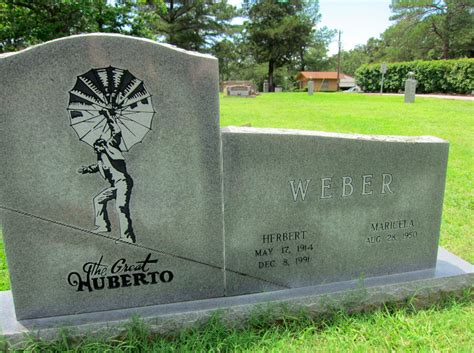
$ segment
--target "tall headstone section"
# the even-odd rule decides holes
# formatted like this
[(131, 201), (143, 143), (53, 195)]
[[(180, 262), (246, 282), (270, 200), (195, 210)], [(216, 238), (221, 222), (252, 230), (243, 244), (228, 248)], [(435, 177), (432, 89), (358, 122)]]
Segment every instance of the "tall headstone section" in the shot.
[(188, 52), (146, 40), (116, 35), (93, 34), (71, 37), (46, 43), (0, 59), (0, 107), (2, 164), (1, 173), (2, 182), (0, 208), (12, 289), (18, 319), (34, 318), (218, 297), (224, 295), (220, 142), (218, 96), (218, 61), (213, 57)]
[(309, 80), (307, 84), (308, 91), (308, 95), (313, 95), (314, 91), (314, 82), (313, 80)]
[(416, 91), (417, 83), (414, 72), (409, 72), (408, 74), (408, 78), (405, 82), (405, 84), (404, 99), (405, 103), (413, 103), (415, 100)]
[(269, 84), (267, 80), (265, 80), (263, 84), (263, 93), (268, 93), (269, 91)]
[(308, 131), (228, 127), (223, 130), (225, 241), (226, 267), (235, 271), (227, 274), (227, 294), (232, 295), (299, 287), (414, 271), (434, 269), (436, 263), (448, 151), (448, 142), (434, 137), (390, 137), (335, 134)]

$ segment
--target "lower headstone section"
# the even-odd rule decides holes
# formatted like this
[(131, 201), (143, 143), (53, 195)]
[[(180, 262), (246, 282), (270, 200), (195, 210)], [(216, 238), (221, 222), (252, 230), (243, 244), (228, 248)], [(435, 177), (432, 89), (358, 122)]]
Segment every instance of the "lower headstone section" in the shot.
[(236, 295), (300, 287), (435, 268), (448, 153), (448, 142), (434, 137), (398, 137), (333, 134), (309, 131), (228, 127), (222, 130), (224, 175), (225, 251), (227, 273), (227, 295)]
[[(154, 248), (152, 243), (143, 243), (131, 244), (118, 242), (110, 235), (93, 233), (70, 225), (56, 223), (40, 218), (4, 211), (5, 231), (11, 234), (22, 234), (16, 238), (16, 246), (11, 249), (9, 255), (16, 259), (23, 258), (22, 272), (11, 271), (11, 280), (16, 283), (14, 289), (17, 318), (25, 319), (134, 307), (223, 296), (225, 292), (219, 279), (223, 276), (221, 266), (196, 260), (190, 257), (176, 255), (165, 250)], [(21, 255), (25, 250), (34, 248), (27, 258)], [(193, 290), (188, 289), (193, 282)], [(74, 249), (73, 255), (69, 249)], [(54, 243), (54, 252), (51, 248)]]
[(248, 295), (145, 307), (38, 319), (17, 321), (14, 311), (11, 291), (0, 292), (0, 331), (6, 344), (13, 350), (24, 348), (27, 335), (43, 339), (56, 339), (65, 328), (74, 339), (82, 336), (93, 337), (115, 337), (126, 332), (126, 325), (132, 317), (139, 316), (152, 332), (161, 334), (172, 333), (201, 324), (217, 313), (227, 325), (240, 325), (263, 309), (266, 315), (271, 315), (275, 320), (289, 313), (299, 313), (303, 309), (312, 316), (338, 309), (362, 309), (399, 301), (415, 296), (419, 302), (428, 304), (434, 301), (441, 295), (454, 292), (459, 292), (474, 285), (474, 270), (472, 265), (440, 247), (435, 269), (337, 283)]

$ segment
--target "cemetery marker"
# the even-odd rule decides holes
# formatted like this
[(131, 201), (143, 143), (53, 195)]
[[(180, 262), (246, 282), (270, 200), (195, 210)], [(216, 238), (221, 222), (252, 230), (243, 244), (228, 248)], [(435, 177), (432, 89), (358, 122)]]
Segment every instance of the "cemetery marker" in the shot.
[[(219, 127), (218, 66), (215, 58), (136, 38), (107, 34), (90, 34), (55, 40), (17, 53), (0, 56), (0, 77), (9, 84), (0, 85), (0, 108), (2, 160), (0, 210), (12, 291), (0, 292), (0, 330), (9, 342), (22, 339), (22, 333), (35, 332), (46, 339), (57, 335), (61, 327), (74, 328), (74, 334), (94, 334), (99, 328), (116, 330), (133, 315), (140, 315), (156, 331), (165, 332), (198, 322), (219, 311), (223, 318), (248, 318), (257, 306), (270, 302), (291, 304), (291, 308), (320, 312), (328, 309), (323, 300), (328, 297), (340, 304), (353, 297), (362, 283), (364, 291), (357, 305), (370, 305), (432, 291), (456, 291), (473, 285), (473, 266), (438, 247), (448, 148), (448, 142), (434, 137), (398, 137), (353, 135), (294, 130)], [(313, 81), (308, 82), (308, 95), (313, 93)], [(235, 94), (246, 94), (239, 87)]]
[(417, 83), (414, 72), (408, 72), (408, 77), (405, 82), (405, 86), (404, 99), (405, 103), (413, 103), (415, 100), (416, 91)]
[(91, 34), (55, 40), (3, 58), (0, 62), (0, 75), (9, 85), (0, 85), (3, 159), (1, 201), (5, 246), (18, 319), (28, 319), (224, 296), (224, 271), (220, 169), (221, 171), (217, 62), (215, 58), (174, 48), (147, 40), (117, 35)]
[(313, 95), (314, 89), (314, 82), (313, 80), (309, 80), (307, 84), (308, 86), (308, 95)]

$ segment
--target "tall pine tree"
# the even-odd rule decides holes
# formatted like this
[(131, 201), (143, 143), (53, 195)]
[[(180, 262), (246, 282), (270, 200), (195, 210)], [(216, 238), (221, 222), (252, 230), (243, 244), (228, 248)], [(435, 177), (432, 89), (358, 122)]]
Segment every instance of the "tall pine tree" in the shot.
[(139, 1), (139, 9), (138, 13), (141, 18), (145, 20), (145, 27), (159, 39), (163, 39), (164, 42), (169, 43), (188, 50), (202, 50), (211, 46), (214, 42), (218, 40), (232, 28), (231, 21), (237, 14), (235, 7), (228, 4), (226, 0), (149, 0), (145, 1)]
[(419, 24), (424, 24), (440, 41), (442, 48), (442, 58), (447, 59), (460, 56), (465, 55), (472, 56), (474, 43), (474, 18), (473, 14), (474, 10), (474, 0), (393, 0), (391, 8), (394, 13), (391, 20), (404, 21)]
[(248, 44), (249, 49), (257, 63), (268, 63), (268, 74), (269, 90), (274, 92), (274, 83), (273, 76), (276, 69), (290, 62), (294, 56), (298, 56), (311, 41), (315, 25), (318, 18), (312, 11), (308, 11), (308, 6), (317, 7), (317, 1), (306, 0), (244, 0), (244, 12), (248, 19), (244, 24), (245, 34)]
[(17, 50), (46, 41), (70, 35), (91, 32), (110, 32), (127, 33), (127, 27), (130, 23), (131, 9), (130, 1), (117, 1), (113, 4), (109, 4), (106, 0), (65, 0), (61, 1), (41, 0), (30, 1), (26, 0), (7, 0), (0, 2), (0, 52)]

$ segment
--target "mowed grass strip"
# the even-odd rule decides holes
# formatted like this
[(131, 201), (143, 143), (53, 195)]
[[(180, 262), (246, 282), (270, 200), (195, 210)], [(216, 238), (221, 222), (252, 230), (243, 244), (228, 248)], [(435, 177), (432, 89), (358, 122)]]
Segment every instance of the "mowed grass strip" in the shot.
[(154, 335), (149, 332), (148, 328), (137, 320), (129, 324), (127, 331), (123, 336), (113, 339), (84, 338), (74, 341), (68, 338), (66, 333), (62, 338), (52, 342), (46, 342), (30, 339), (27, 344), (27, 351), (78, 352), (102, 352), (106, 351), (123, 352), (288, 352), (417, 352), (472, 352), (472, 342), (474, 338), (474, 307), (471, 294), (467, 291), (458, 298), (449, 297), (435, 305), (423, 310), (417, 310), (409, 302), (401, 306), (385, 307), (370, 313), (360, 313), (350, 314), (340, 311), (316, 318), (311, 318), (305, 315), (289, 315), (278, 321), (271, 321), (264, 311), (240, 329), (225, 327), (218, 317), (214, 317), (201, 327), (190, 330), (184, 330), (173, 336)]
[(403, 103), (403, 96), (387, 96), (341, 93), (319, 93), (309, 96), (305, 93), (276, 93), (262, 95), (255, 98), (225, 97), (221, 95), (221, 126), (252, 124), (251, 127), (267, 127), (314, 130), (330, 132), (382, 135), (423, 136), (431, 135), (450, 141), (450, 148), (440, 244), (450, 251), (472, 263), (474, 262), (474, 107), (474, 101), (464, 101), (417, 97), (414, 104)]
[(3, 236), (2, 232), (0, 230), (0, 291), (7, 290), (10, 288), (9, 281), (9, 276), (7, 267), (6, 258), (4, 247)]

